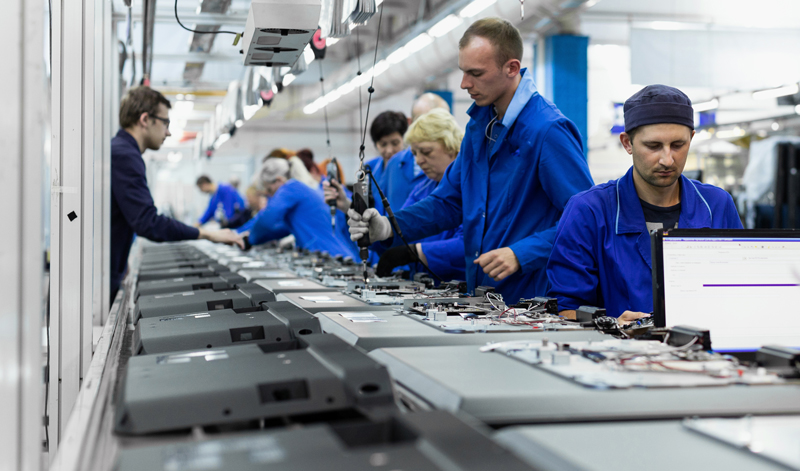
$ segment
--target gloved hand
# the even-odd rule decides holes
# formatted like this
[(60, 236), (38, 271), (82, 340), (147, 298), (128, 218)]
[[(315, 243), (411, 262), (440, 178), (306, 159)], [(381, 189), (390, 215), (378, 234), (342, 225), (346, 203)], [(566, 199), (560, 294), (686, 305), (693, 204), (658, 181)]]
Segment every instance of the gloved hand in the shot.
[(392, 270), (397, 267), (417, 262), (420, 259), (417, 253), (416, 244), (411, 245), (412, 253), (405, 245), (394, 247), (386, 251), (380, 258), (376, 270), (376, 275), (380, 277), (386, 277), (391, 276)]
[(393, 233), (389, 219), (385, 216), (381, 216), (375, 208), (368, 208), (363, 215), (359, 214), (353, 209), (349, 209), (347, 213), (349, 219), (348, 220), (349, 231), (351, 235), (351, 240), (356, 241), (363, 237), (364, 234), (368, 234), (370, 241), (375, 242), (381, 241), (392, 237)]

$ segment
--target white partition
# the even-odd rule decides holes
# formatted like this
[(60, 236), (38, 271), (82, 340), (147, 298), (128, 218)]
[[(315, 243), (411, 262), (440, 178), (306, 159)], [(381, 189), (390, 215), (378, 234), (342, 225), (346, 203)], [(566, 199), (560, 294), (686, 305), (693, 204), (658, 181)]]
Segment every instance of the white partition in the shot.
[(45, 76), (44, 35), (45, 2), (22, 0), (3, 0), (3, 13), (0, 17), (0, 61), (3, 65), (3, 72), (0, 76), (0, 94), (2, 98), (2, 112), (0, 116), (0, 148), (2, 152), (2, 169), (0, 173), (0, 199), (3, 203), (3, 229), (0, 233), (0, 327), (0, 470), (39, 470), (41, 458), (42, 416), (41, 400), (43, 377), (41, 339), (41, 322), (44, 305), (42, 202), (42, 172), (45, 148), (47, 84)]

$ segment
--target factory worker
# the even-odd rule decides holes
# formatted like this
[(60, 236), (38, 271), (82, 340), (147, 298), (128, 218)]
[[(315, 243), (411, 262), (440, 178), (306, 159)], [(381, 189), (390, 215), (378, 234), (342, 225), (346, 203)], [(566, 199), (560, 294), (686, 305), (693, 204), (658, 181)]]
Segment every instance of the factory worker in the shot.
[[(394, 211), (402, 207), (413, 189), (428, 178), (416, 162), (410, 147), (404, 147), (403, 135), (407, 132), (408, 126), (420, 116), (434, 109), (440, 108), (449, 111), (449, 106), (445, 100), (433, 93), (424, 93), (413, 102), (412, 109), (412, 118), (404, 124), (399, 119), (404, 114), (392, 112), (383, 113), (374, 120), (370, 131), (374, 141), (383, 155), (365, 163), (370, 168)], [(345, 212), (349, 209), (351, 202), (349, 195), (343, 196), (339, 189), (340, 185), (323, 183), (326, 199), (336, 199), (339, 210)], [(380, 214), (386, 214), (374, 184), (372, 190), (376, 208)], [(383, 144), (379, 146), (379, 142), (389, 143), (388, 147)], [(384, 136), (376, 142), (375, 137)], [(400, 141), (395, 140), (399, 137)]]
[[(342, 237), (330, 229), (330, 211), (318, 191), (290, 177), (290, 162), (282, 158), (269, 158), (264, 161), (261, 169), (254, 182), (268, 197), (267, 207), (258, 214), (249, 230), (248, 239), (251, 246), (282, 238), (290, 234), (294, 235), (297, 248), (315, 251), (325, 251), (334, 256), (357, 256), (357, 251)], [(303, 165), (300, 160), (291, 163), (291, 165)]]
[(159, 214), (149, 190), (146, 177), (146, 167), (142, 155), (147, 149), (158, 150), (168, 135), (170, 102), (159, 92), (143, 86), (130, 89), (120, 104), (119, 120), (121, 128), (111, 142), (111, 186), (110, 299), (112, 303), (119, 289), (127, 267), (127, 260), (134, 238), (134, 234), (157, 242), (186, 240), (202, 238), (217, 242), (243, 244), (241, 237), (230, 230), (212, 231), (195, 228)]
[[(515, 304), (520, 298), (546, 294), (547, 288), (546, 265), (552, 245), (556, 224), (570, 196), (593, 186), (585, 159), (578, 130), (556, 107), (537, 92), (530, 72), (520, 66), (523, 48), (520, 33), (507, 21), (496, 17), (477, 20), (468, 28), (459, 42), (459, 67), (463, 72), (461, 88), (466, 89), (475, 102), (468, 112), (470, 118), (458, 158), (449, 167), (433, 194), (419, 202), (396, 212), (398, 223), (407, 239), (416, 240), (456, 228), (463, 223), (467, 283), (471, 290), (482, 285), (494, 286), (507, 302)], [(371, 240), (378, 241), (394, 238), (391, 243), (400, 244), (387, 218), (370, 208), (362, 216), (352, 210), (348, 212), (351, 236), (355, 241), (368, 232)]]
[(245, 206), (244, 201), (237, 191), (232, 186), (222, 183), (216, 184), (207, 175), (202, 175), (197, 179), (196, 184), (200, 191), (206, 194), (213, 195), (210, 199), (206, 210), (199, 220), (195, 225), (197, 227), (201, 226), (213, 218), (219, 222), (226, 228), (227, 222), (235, 218), (238, 213), (245, 210)]
[[(385, 183), (382, 188), (390, 205), (394, 211), (401, 209), (414, 188), (428, 179), (423, 171), (416, 162), (410, 147), (406, 147), (391, 157), (385, 167)], [(443, 109), (449, 112), (450, 108), (446, 101), (438, 95), (429, 92), (423, 94), (416, 99), (412, 105), (412, 112), (409, 121), (409, 126), (424, 114), (434, 109)]]
[[(411, 206), (431, 194), (439, 184), (447, 168), (457, 157), (463, 137), (463, 133), (450, 113), (443, 109), (433, 109), (412, 122), (404, 138), (419, 166), (424, 172), (427, 178), (414, 187), (403, 207)], [(444, 280), (463, 280), (465, 276), (464, 244), (462, 226), (416, 241), (410, 241), (411, 251), (404, 244), (390, 249), (381, 255), (376, 272), (377, 276), (389, 276), (394, 268), (422, 261), (435, 275)]]
[(547, 271), (551, 285), (550, 296), (556, 297), (563, 316), (574, 317), (577, 308), (583, 305), (604, 307), (610, 316), (620, 316), (620, 323), (647, 315), (653, 310), (650, 231), (662, 228), (743, 228), (731, 196), (722, 189), (691, 180), (682, 175), (694, 132), (693, 108), (690, 99), (678, 89), (662, 85), (650, 85), (633, 95), (624, 104), (625, 131), (620, 136), (621, 144), (632, 157), (633, 165), (622, 178), (596, 186), (571, 198), (559, 224)]

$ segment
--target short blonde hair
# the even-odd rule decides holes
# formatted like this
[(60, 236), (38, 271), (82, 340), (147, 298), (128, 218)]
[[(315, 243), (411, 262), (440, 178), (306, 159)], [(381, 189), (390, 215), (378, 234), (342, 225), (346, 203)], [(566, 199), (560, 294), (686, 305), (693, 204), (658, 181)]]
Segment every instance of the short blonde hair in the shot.
[(444, 109), (436, 108), (422, 115), (410, 125), (404, 137), (405, 141), (409, 144), (413, 144), (421, 142), (429, 142), (437, 141), (441, 143), (447, 151), (457, 155), (460, 149), (464, 134), (451, 114)]

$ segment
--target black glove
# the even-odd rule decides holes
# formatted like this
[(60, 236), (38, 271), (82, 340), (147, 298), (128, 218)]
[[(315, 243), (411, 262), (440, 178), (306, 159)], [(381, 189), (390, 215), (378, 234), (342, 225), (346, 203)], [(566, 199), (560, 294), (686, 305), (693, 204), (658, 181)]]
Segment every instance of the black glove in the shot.
[(386, 251), (380, 258), (376, 270), (376, 276), (383, 277), (391, 276), (392, 270), (397, 267), (417, 262), (419, 258), (417, 254), (415, 245), (411, 245), (411, 251), (405, 246), (400, 246), (394, 247)]

